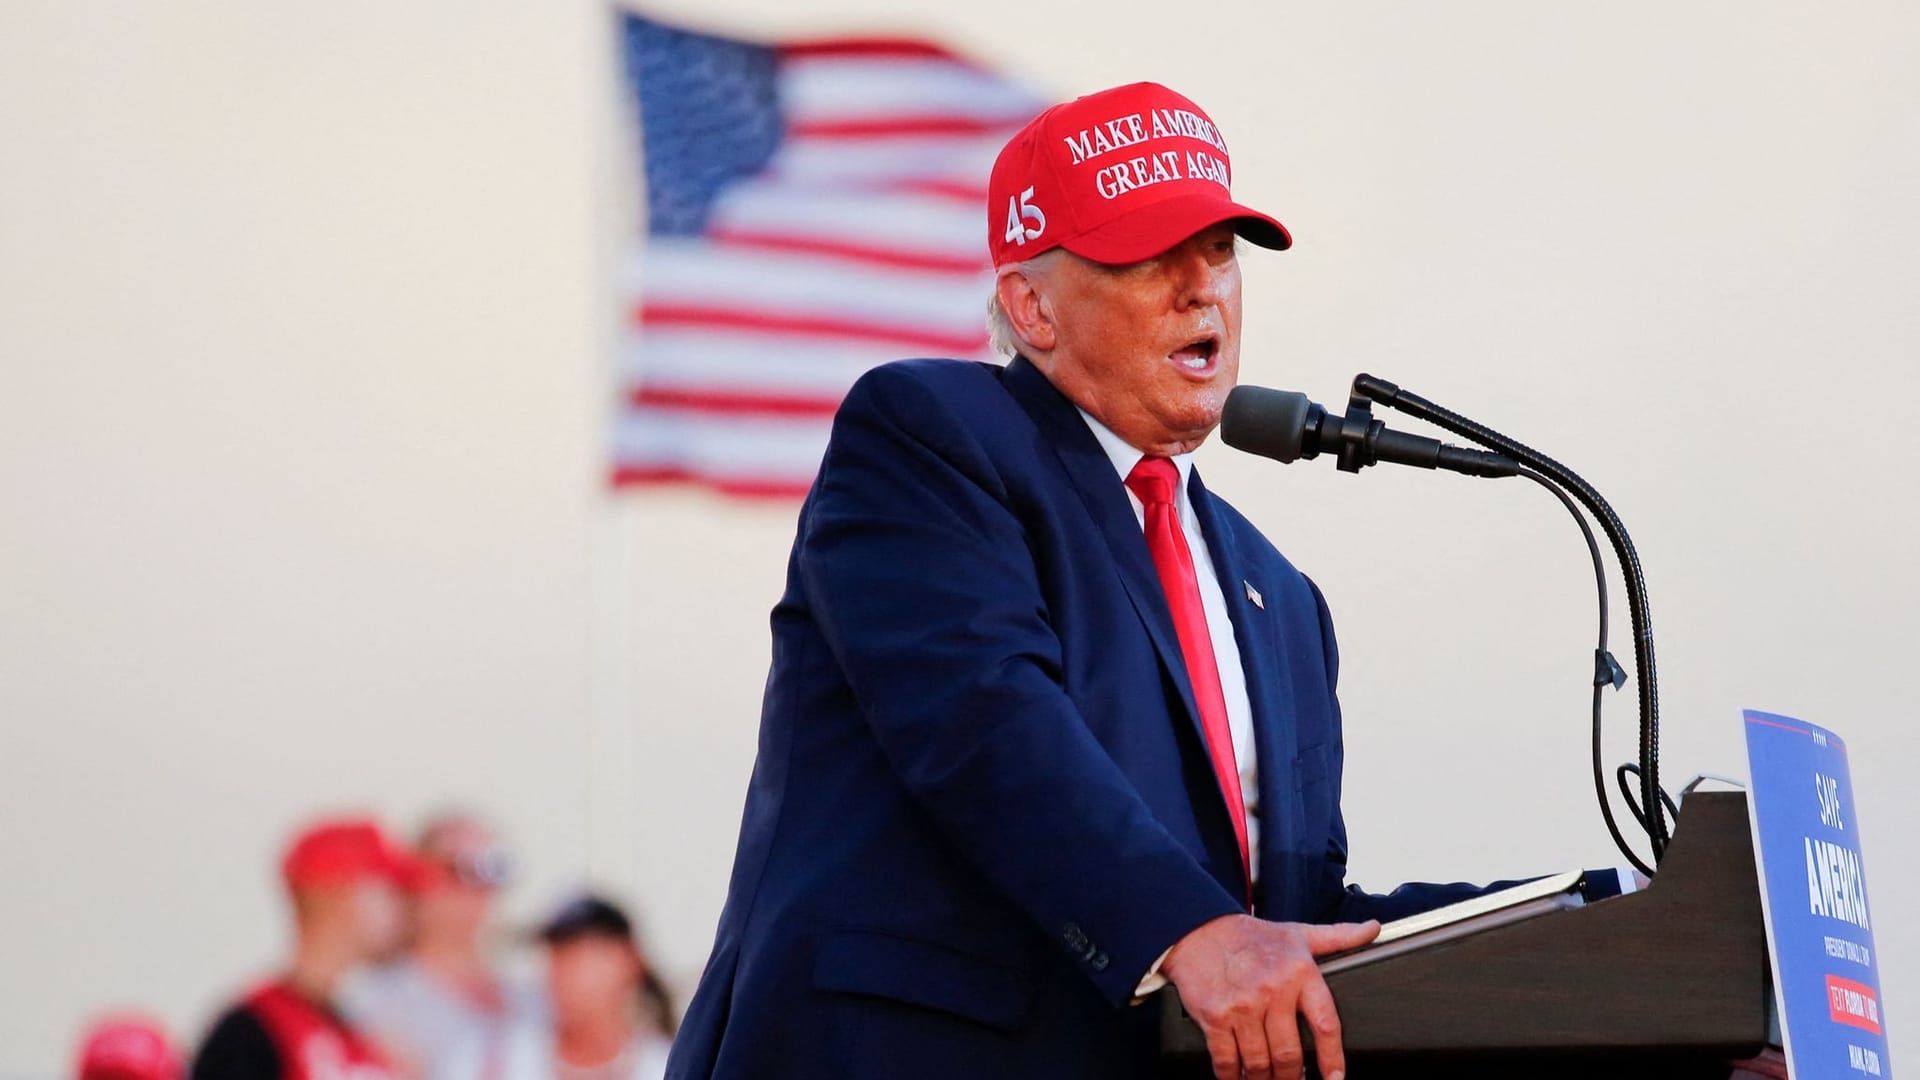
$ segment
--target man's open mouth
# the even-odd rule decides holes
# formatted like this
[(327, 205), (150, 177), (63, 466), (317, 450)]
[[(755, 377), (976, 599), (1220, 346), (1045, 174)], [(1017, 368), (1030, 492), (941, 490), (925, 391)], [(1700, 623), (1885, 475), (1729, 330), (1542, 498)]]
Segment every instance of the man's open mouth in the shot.
[(1169, 354), (1170, 359), (1182, 367), (1194, 371), (1203, 371), (1210, 366), (1219, 349), (1219, 341), (1215, 335), (1207, 335), (1196, 339)]

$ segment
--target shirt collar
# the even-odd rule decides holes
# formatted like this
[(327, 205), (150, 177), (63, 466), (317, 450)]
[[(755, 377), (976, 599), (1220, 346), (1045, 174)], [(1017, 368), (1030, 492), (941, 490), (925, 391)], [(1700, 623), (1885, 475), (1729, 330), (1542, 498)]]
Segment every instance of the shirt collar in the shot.
[[(1076, 410), (1085, 422), (1114, 467), (1123, 484), (1135, 467), (1147, 454), (1128, 443), (1083, 409), (1076, 406)], [(1180, 499), (1184, 501), (1192, 467), (1192, 452), (1171, 456), (1171, 460), (1178, 471)]]

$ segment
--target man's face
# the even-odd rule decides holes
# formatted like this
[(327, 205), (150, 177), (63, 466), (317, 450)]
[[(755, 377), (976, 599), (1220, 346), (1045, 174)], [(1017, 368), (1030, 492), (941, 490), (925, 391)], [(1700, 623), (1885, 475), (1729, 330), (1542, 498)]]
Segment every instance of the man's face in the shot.
[(351, 900), (360, 953), (364, 961), (378, 962), (390, 959), (399, 951), (404, 939), (406, 906), (403, 896), (393, 884), (378, 878), (360, 881), (353, 889)]
[(301, 939), (326, 942), (329, 949), (340, 948), (360, 964), (378, 963), (394, 958), (403, 944), (406, 927), (406, 901), (396, 884), (373, 874), (350, 880), (295, 886), (291, 898)]
[(1128, 266), (1107, 266), (1069, 255), (1050, 261), (1034, 283), (1046, 301), (1054, 338), (1053, 347), (1034, 359), (1057, 389), (1136, 448), (1155, 454), (1182, 453), (1196, 449), (1218, 423), (1226, 397), (1237, 381), (1242, 306), (1241, 278), (1232, 226), (1224, 223), (1205, 229), (1156, 257)]
[(476, 945), (489, 917), (500, 881), (489, 878), (487, 871), (504, 874), (503, 854), (491, 832), (476, 822), (455, 820), (440, 826), (423, 846), (422, 857), (430, 868), (429, 883), (416, 899), (416, 913), (423, 935), (439, 938), (456, 938)]

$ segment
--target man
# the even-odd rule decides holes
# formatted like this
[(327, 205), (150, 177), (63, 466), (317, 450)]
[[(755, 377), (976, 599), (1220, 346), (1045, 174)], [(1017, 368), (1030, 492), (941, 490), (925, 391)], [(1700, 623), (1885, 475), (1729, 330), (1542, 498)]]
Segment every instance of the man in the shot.
[(422, 873), (413, 901), (413, 937), (406, 957), (369, 973), (344, 999), (345, 1012), (378, 1040), (393, 1058), (423, 1080), (478, 1080), (495, 1075), (509, 1025), (541, 1010), (532, 989), (504, 981), (491, 967), (486, 940), (499, 890), (510, 881), (513, 860), (489, 827), (473, 813), (450, 811), (435, 816), (422, 828), (417, 849)]
[(415, 885), (419, 871), (413, 859), (366, 819), (340, 819), (318, 823), (299, 835), (283, 857), (281, 871), (294, 914), (295, 938), (293, 956), (285, 972), (246, 995), (217, 1021), (194, 1057), (191, 1080), (390, 1080), (394, 1075), (381, 1051), (338, 1012), (333, 1002), (346, 975), (390, 954), (400, 943), (403, 926), (402, 891)]
[(676, 1044), (669, 1077), (1131, 1077), (1155, 1072), (1158, 1010), (1129, 1006), (1170, 980), (1205, 1031), (1219, 1077), (1301, 1076), (1300, 1017), (1309, 1022), (1322, 1075), (1343, 1075), (1337, 1014), (1312, 957), (1365, 944), (1377, 923), (1476, 893), (1471, 886), (1407, 886), (1385, 897), (1345, 887), (1346, 841), (1339, 806), (1342, 751), (1332, 625), (1321, 595), (1244, 518), (1205, 489), (1187, 457), (1211, 432), (1237, 375), (1242, 298), (1235, 235), (1276, 250), (1291, 243), (1278, 221), (1231, 201), (1225, 140), (1199, 107), (1167, 88), (1137, 83), (1042, 112), (1002, 150), (989, 182), (988, 238), (997, 272), (991, 326), (1017, 356), (1005, 367), (938, 360), (887, 365), (864, 376), (844, 401), (816, 484), (801, 512), (786, 593), (773, 613), (773, 660), (734, 873), (713, 952)]

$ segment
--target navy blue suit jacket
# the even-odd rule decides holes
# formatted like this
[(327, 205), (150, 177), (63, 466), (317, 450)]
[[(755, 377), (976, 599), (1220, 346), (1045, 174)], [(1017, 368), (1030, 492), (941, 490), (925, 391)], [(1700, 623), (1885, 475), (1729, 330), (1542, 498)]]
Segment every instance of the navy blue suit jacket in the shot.
[[(1207, 920), (1244, 909), (1245, 882), (1224, 801), (1209, 763), (1169, 610), (1123, 484), (1075, 408), (1025, 359), (1006, 366), (926, 359), (883, 366), (860, 379), (839, 411), (817, 483), (802, 509), (785, 594), (772, 614), (773, 650), (758, 747), (729, 893), (714, 948), (673, 1051), (670, 1078), (1130, 1077), (1151, 1071), (1157, 1010), (1128, 1006), (1137, 983), (1166, 948)], [(1189, 490), (1235, 625), (1256, 731), (1262, 822), (1256, 914), (1273, 920), (1315, 922), (1398, 917), (1480, 892), (1475, 886), (1405, 886), (1383, 897), (1345, 886), (1347, 843), (1340, 810), (1342, 746), (1333, 628), (1322, 595), (1243, 516), (1204, 488), (1196, 471)]]

